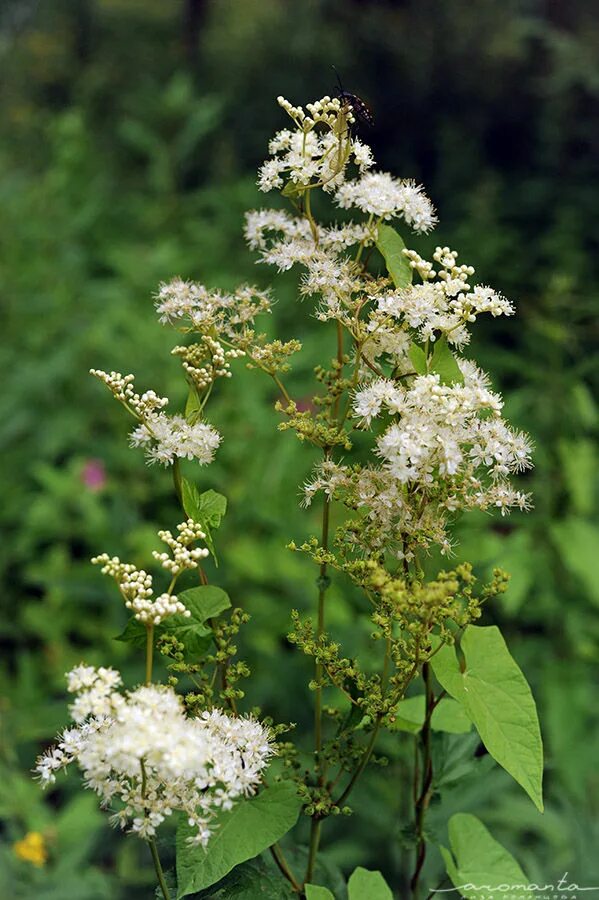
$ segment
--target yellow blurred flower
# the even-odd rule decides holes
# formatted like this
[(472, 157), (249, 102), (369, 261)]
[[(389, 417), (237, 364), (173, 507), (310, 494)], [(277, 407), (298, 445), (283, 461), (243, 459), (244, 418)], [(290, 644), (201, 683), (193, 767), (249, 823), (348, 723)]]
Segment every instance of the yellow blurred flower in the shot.
[(43, 835), (39, 832), (33, 831), (27, 833), (22, 840), (16, 841), (13, 845), (13, 849), (16, 856), (20, 859), (31, 863), (36, 866), (41, 867), (47, 862), (47, 851), (45, 841)]

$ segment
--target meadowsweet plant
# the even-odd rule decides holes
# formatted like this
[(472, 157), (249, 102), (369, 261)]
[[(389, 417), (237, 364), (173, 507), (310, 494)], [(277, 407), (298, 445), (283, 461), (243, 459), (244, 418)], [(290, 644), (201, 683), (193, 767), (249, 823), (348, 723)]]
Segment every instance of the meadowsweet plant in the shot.
[[(279, 876), (279, 896), (333, 897), (318, 866), (324, 829), (329, 844), (335, 841), (334, 817), (352, 812), (352, 790), (370, 764), (385, 764), (376, 743), (385, 729), (394, 743), (415, 742), (413, 813), (400, 827), (414, 853), (409, 896), (417, 898), (434, 887), (422, 883), (428, 848), (438, 840), (426, 831), (427, 809), (442, 789), (436, 776), (434, 751), (438, 734), (465, 735), (475, 729), (485, 749), (541, 807), (542, 746), (535, 707), (529, 687), (496, 626), (478, 626), (484, 605), (507, 589), (508, 576), (497, 568), (488, 584), (474, 576), (475, 561), (451, 566), (454, 523), (471, 509), (504, 515), (530, 508), (530, 497), (513, 480), (531, 466), (531, 441), (502, 417), (503, 399), (467, 351), (479, 316), (513, 316), (514, 305), (494, 289), (476, 282), (474, 269), (447, 246), (437, 246), (429, 260), (407, 244), (434, 230), (438, 215), (421, 185), (378, 170), (371, 149), (358, 137), (351, 94), (299, 106), (277, 99), (288, 124), (274, 136), (257, 178), (260, 191), (281, 194), (285, 206), (248, 212), (244, 236), (259, 262), (283, 271), (298, 269), (299, 314), (314, 316), (331, 337), (331, 355), (316, 368), (312, 404), (298, 404), (286, 384), (287, 371), (302, 347), (298, 339), (267, 340), (259, 322), (273, 310), (271, 294), (246, 285), (229, 294), (178, 278), (159, 286), (154, 300), (160, 322), (180, 333), (174, 351), (189, 389), (185, 409), (176, 412), (153, 390), (137, 394), (133, 375), (92, 370), (134, 419), (130, 445), (144, 450), (147, 461), (171, 470), (184, 521), (158, 535), (167, 549), (153, 553), (155, 575), (103, 552), (92, 560), (115, 582), (131, 618), (121, 638), (145, 652), (146, 684), (125, 687), (115, 670), (80, 665), (67, 675), (74, 724), (37, 763), (42, 784), (53, 784), (57, 770), (75, 762), (116, 823), (149, 843), (162, 895), (183, 897), (219, 883), (219, 897), (238, 896), (233, 869), (262, 854), (259, 864), (246, 869), (247, 897), (259, 896)], [(204, 560), (216, 556), (215, 533), (226, 510), (226, 499), (209, 486), (209, 473), (185, 478), (180, 460), (209, 465), (223, 438), (208, 420), (208, 402), (219, 381), (222, 392), (240, 363), (273, 379), (279, 393), (280, 428), (319, 450), (320, 459), (302, 490), (304, 506), (320, 506), (319, 533), (300, 545), (281, 529), (281, 540), (313, 560), (317, 577), (312, 615), (290, 610), (288, 640), (306, 657), (307, 693), (313, 704), (313, 733), (276, 743), (284, 728), (242, 712), (248, 666), (236, 657), (236, 634), (249, 618), (205, 575)], [(448, 877), (458, 889), (472, 865), (503, 884), (521, 869), (472, 815), (456, 815), (448, 822), (451, 850), (440, 847)], [(328, 626), (328, 592), (332, 579), (355, 587), (374, 647), (362, 659), (351, 655)], [(163, 874), (154, 835), (166, 820), (177, 819), (176, 874)], [(348, 881), (349, 898), (391, 896), (380, 874), (357, 868)], [(153, 683), (153, 660), (159, 651), (168, 669), (167, 684)], [(446, 568), (431, 573), (431, 559), (447, 557)]]

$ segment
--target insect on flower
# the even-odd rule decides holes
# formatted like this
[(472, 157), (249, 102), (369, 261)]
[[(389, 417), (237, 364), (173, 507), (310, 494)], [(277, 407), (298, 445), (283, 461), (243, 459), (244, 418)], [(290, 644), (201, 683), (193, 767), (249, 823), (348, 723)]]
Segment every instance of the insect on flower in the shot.
[(338, 86), (338, 91), (337, 96), (343, 104), (351, 109), (359, 123), (371, 127), (374, 125), (374, 118), (372, 112), (366, 102), (356, 95), (344, 90), (340, 77), (335, 67), (333, 66), (337, 78)]

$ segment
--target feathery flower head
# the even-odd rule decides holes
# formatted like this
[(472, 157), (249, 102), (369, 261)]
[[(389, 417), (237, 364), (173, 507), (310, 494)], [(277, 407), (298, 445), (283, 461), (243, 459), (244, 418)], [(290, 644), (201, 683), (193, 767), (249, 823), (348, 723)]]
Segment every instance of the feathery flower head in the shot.
[[(211, 819), (219, 809), (230, 809), (238, 798), (255, 793), (274, 749), (268, 729), (251, 717), (230, 718), (218, 709), (194, 719), (186, 717), (181, 699), (171, 687), (146, 685), (124, 693), (118, 692), (116, 683), (97, 711), (89, 700), (83, 700), (105, 676), (90, 674), (91, 667), (79, 667), (79, 674), (67, 676), (69, 684), (79, 695), (72, 708), (77, 712), (77, 725), (65, 731), (57, 744), (37, 760), (36, 771), (44, 788), (55, 781), (57, 772), (74, 762), (81, 768), (86, 785), (97, 793), (104, 806), (121, 806), (110, 821), (145, 838), (152, 837), (161, 823), (174, 812), (182, 811), (196, 831), (192, 841), (206, 846), (212, 832)], [(90, 708), (87, 719), (82, 713), (86, 706)], [(91, 689), (86, 683), (92, 679)]]

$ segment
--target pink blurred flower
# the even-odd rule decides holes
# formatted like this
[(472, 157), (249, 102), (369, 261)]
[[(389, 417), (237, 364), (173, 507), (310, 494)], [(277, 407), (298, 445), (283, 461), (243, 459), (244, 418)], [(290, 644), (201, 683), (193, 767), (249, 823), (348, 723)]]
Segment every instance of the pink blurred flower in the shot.
[(102, 461), (98, 459), (88, 459), (85, 463), (81, 472), (81, 481), (90, 491), (95, 492), (102, 490), (106, 483), (106, 474), (105, 467)]

